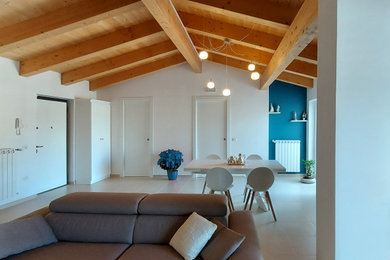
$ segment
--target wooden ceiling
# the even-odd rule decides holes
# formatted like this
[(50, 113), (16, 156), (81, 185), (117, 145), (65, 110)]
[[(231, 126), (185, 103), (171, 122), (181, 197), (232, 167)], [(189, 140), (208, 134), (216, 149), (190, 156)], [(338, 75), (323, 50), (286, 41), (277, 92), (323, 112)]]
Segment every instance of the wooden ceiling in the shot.
[[(19, 74), (26, 77), (50, 70), (61, 72), (63, 85), (67, 85), (89, 79), (91, 90), (101, 89), (123, 81), (187, 62), (195, 73), (202, 73), (202, 62), (199, 58), (198, 51), (207, 50), (209, 54), (208, 61), (246, 70), (250, 62), (256, 64), (256, 71), (260, 72), (259, 89), (265, 89), (276, 79), (309, 88), (313, 86), (313, 81), (317, 76), (317, 0), (145, 0), (139, 1), (133, 0), (0, 0), (0, 56), (20, 61)], [(225, 38), (231, 44), (226, 44)]]

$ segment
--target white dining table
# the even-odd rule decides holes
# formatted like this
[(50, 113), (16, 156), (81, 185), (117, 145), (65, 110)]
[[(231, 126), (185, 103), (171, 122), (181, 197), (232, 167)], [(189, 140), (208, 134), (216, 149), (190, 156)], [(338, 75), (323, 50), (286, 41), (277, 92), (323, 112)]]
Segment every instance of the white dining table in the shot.
[(266, 167), (271, 169), (274, 173), (281, 172), (286, 172), (286, 168), (281, 165), (278, 161), (274, 160), (247, 160), (245, 165), (228, 165), (227, 160), (218, 160), (202, 159), (197, 160), (193, 160), (184, 167), (184, 171), (194, 172), (195, 173), (204, 172), (208, 170), (216, 167), (220, 167), (224, 168), (228, 170), (233, 174), (244, 174), (248, 175), (250, 171), (256, 168), (261, 167)]
[[(244, 165), (229, 165), (226, 160), (218, 160), (202, 159), (197, 160), (193, 160), (184, 167), (184, 171), (188, 171), (194, 173), (201, 173), (205, 174), (208, 170), (217, 167), (221, 167), (226, 169), (232, 174), (245, 174), (246, 176), (254, 169), (260, 167), (266, 167), (272, 170), (274, 174), (281, 172), (286, 172), (286, 168), (280, 164), (277, 160), (247, 160)], [(255, 198), (259, 207), (265, 211), (269, 211), (268, 204), (267, 204), (263, 195), (257, 194)]]

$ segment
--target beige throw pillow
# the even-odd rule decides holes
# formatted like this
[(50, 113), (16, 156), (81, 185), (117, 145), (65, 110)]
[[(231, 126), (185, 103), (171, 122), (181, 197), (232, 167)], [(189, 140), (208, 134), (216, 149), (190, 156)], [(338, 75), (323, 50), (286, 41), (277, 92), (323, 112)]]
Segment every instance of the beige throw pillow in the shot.
[(209, 221), (203, 217), (194, 212), (189, 217), (181, 227), (177, 231), (170, 241), (170, 245), (186, 260), (190, 260), (195, 259), (209, 240), (217, 228), (217, 225)]

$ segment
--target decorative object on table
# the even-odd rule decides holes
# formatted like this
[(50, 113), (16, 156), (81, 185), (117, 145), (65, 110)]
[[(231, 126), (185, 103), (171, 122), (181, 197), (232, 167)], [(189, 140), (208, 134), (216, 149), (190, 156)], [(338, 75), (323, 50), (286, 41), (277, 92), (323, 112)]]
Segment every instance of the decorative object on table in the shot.
[(297, 120), (297, 113), (295, 111), (293, 112), (294, 116), (293, 120)]
[(277, 105), (276, 110), (276, 112), (280, 112), (280, 107), (281, 106)]
[(302, 183), (311, 184), (315, 183), (315, 174), (314, 169), (315, 161), (313, 160), (303, 160), (303, 162), (305, 166), (305, 175), (301, 180)]
[(245, 161), (246, 157), (244, 154), (238, 153), (240, 154), (236, 157), (232, 156), (229, 157), (228, 161), (228, 165), (245, 165)]
[(170, 180), (176, 180), (178, 173), (178, 169), (183, 161), (183, 155), (180, 151), (172, 149), (169, 149), (164, 151), (159, 154), (160, 158), (157, 164), (163, 169), (167, 171), (169, 181)]
[(306, 120), (307, 119), (307, 115), (305, 111), (302, 113), (302, 120)]
[(275, 111), (274, 108), (273, 104), (271, 102), (270, 107), (270, 111), (268, 112), (274, 112)]

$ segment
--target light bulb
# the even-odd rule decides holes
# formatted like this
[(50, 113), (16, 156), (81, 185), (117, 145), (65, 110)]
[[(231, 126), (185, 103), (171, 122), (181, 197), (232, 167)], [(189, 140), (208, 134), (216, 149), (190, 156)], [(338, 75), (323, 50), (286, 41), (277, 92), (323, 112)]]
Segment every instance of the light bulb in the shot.
[(225, 88), (222, 93), (224, 97), (225, 96), (230, 96), (231, 94), (231, 90), (227, 88)]
[(199, 54), (200, 59), (204, 60), (208, 58), (208, 53), (205, 51), (201, 51)]
[(251, 79), (254, 80), (258, 80), (260, 78), (260, 74), (257, 72), (252, 72), (251, 75)]
[(250, 71), (254, 71), (255, 69), (255, 65), (251, 63), (251, 64), (248, 65), (248, 70)]
[(215, 83), (211, 80), (207, 83), (207, 88), (212, 89), (215, 87)]

